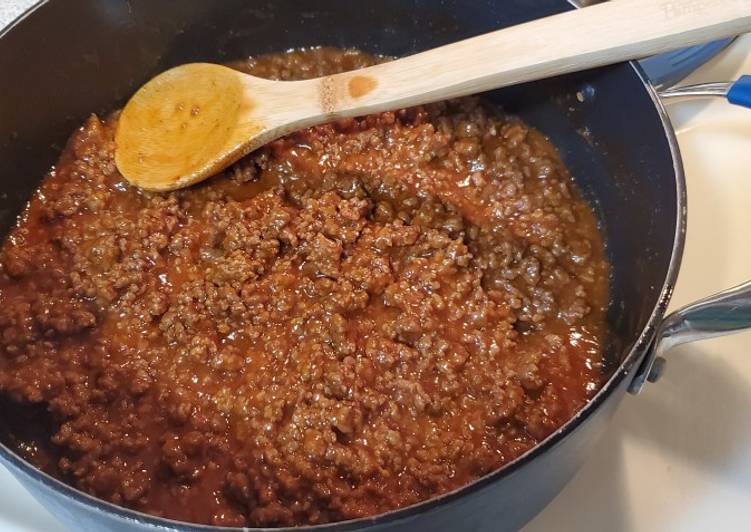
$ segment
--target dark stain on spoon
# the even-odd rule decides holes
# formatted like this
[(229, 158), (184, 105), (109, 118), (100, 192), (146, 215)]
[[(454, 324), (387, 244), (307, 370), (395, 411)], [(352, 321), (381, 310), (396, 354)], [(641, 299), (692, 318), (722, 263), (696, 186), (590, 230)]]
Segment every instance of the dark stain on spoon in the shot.
[(362, 97), (373, 91), (378, 85), (377, 81), (372, 77), (361, 75), (355, 75), (350, 80), (348, 86), (349, 94), (354, 100)]

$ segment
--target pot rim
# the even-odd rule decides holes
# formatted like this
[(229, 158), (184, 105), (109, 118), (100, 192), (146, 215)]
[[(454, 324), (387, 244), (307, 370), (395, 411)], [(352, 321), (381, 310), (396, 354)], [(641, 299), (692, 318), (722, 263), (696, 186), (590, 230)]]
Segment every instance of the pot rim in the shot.
[[(109, 513), (121, 519), (163, 530), (178, 530), (188, 532), (235, 532), (239, 530), (276, 532), (323, 531), (339, 532), (370, 526), (393, 524), (410, 520), (439, 506), (457, 501), (513, 474), (520, 468), (555, 446), (596, 411), (643, 360), (650, 350), (658, 327), (664, 317), (674, 289), (683, 256), (685, 241), (687, 213), (687, 198), (684, 168), (675, 131), (662, 101), (638, 62), (630, 60), (629, 65), (642, 83), (656, 110), (665, 135), (673, 162), (676, 193), (676, 209), (675, 232), (670, 261), (658, 300), (647, 322), (634, 344), (605, 384), (573, 417), (542, 441), (509, 463), (461, 487), (436, 497), (402, 508), (368, 517), (311, 526), (261, 528), (237, 527), (226, 527), (193, 523), (158, 517), (116, 505), (83, 492), (40, 470), (0, 443), (0, 456), (15, 467), (14, 473), (20, 473), (28, 480), (64, 495), (74, 503), (98, 512)], [(30, 17), (51, 0), (39, 0), (0, 31), (0, 40)], [(575, 0), (564, 0), (576, 9)]]

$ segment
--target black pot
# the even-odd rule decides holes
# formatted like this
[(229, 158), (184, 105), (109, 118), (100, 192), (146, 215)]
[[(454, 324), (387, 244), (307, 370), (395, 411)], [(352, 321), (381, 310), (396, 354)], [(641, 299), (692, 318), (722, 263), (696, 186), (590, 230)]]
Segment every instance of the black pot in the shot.
[[(685, 223), (685, 187), (676, 141), (661, 103), (635, 64), (623, 64), (496, 92), (487, 95), (550, 137), (590, 202), (594, 205), (607, 236), (607, 249), (613, 272), (609, 318), (612, 333), (607, 350), (613, 376), (585, 408), (544, 442), (507, 466), (457, 491), (417, 505), (380, 516), (313, 528), (325, 530), (516, 530), (542, 509), (562, 488), (584, 460), (628, 388), (637, 389), (649, 373), (656, 344), (661, 348), (693, 337), (697, 319), (708, 334), (749, 327), (747, 291), (728, 293), (662, 321), (676, 277), (683, 247)], [(375, 53), (401, 56), (572, 8), (565, 0), (381, 0), (377, 2), (353, 2), (349, 0), (181, 0), (50, 0), (41, 2), (0, 35), (0, 181), (0, 230), (7, 231), (68, 137), (91, 111), (102, 114), (121, 106), (134, 89), (165, 68), (194, 60), (221, 62), (270, 51), (310, 45), (354, 46)], [(61, 521), (74, 530), (220, 530), (214, 527), (178, 523), (130, 511), (90, 497), (33, 468), (6, 447), (0, 445), (0, 461)]]

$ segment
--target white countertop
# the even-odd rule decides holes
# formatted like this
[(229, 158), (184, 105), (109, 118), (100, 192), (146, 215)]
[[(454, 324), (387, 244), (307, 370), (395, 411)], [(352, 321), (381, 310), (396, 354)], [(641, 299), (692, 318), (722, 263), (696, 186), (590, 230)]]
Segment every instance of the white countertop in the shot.
[[(648, 385), (639, 397), (626, 397), (608, 431), (585, 466), (554, 501), (523, 532), (652, 532), (699, 532), (749, 529), (751, 486), (751, 332), (678, 348), (670, 353), (666, 374), (659, 383)], [(669, 110), (678, 134), (687, 173), (689, 204), (688, 235), (684, 260), (673, 302), (673, 308), (751, 279), (751, 178), (751, 111), (733, 107), (721, 100), (671, 103)], [(63, 532), (63, 528), (0, 466), (0, 532)], [(747, 36), (691, 77), (688, 82), (726, 81), (751, 72), (751, 36)], [(33, 0), (0, 0), (0, 28), (23, 8), (32, 4)]]

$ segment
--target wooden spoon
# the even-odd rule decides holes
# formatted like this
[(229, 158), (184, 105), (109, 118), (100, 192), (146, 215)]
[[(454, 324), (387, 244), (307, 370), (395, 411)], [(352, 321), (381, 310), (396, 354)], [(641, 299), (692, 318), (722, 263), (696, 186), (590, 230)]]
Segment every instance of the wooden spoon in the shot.
[(343, 117), (358, 116), (446, 99), (659, 53), (672, 49), (751, 31), (751, 0), (615, 0), (505, 29), (365, 69), (304, 81), (284, 82), (261, 79), (215, 64), (188, 64), (171, 69), (150, 81), (133, 96), (122, 112), (116, 134), (115, 158), (118, 169), (130, 183), (150, 191), (166, 191), (185, 187), (212, 176), (251, 151), (272, 140), (296, 130)]

